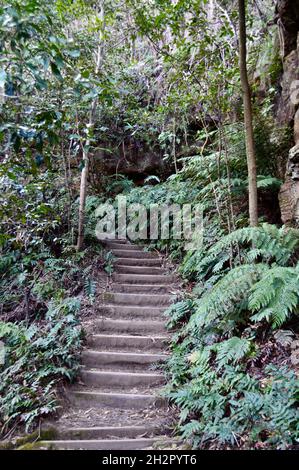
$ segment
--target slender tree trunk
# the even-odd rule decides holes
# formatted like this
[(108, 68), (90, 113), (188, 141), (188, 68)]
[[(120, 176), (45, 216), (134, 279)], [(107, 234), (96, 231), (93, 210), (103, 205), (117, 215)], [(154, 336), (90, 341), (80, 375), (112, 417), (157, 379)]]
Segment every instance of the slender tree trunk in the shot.
[[(89, 118), (88, 127), (88, 132), (89, 136), (87, 139), (83, 148), (83, 166), (81, 174), (79, 209), (78, 234), (76, 250), (81, 251), (84, 241), (85, 213), (87, 190), (89, 169), (90, 163), (90, 155), (91, 135), (92, 135), (96, 118), (96, 113), (98, 105), (98, 99), (97, 97), (92, 100)], [(99, 40), (96, 57), (95, 70), (95, 75), (98, 74), (103, 62), (103, 35), (105, 27), (104, 20), (104, 0), (101, 0), (99, 8), (99, 17), (101, 24), (101, 31), (99, 35)]]
[(176, 175), (178, 172), (177, 162), (176, 147), (176, 118), (174, 115), (173, 124), (173, 156), (175, 171)]
[(247, 156), (248, 178), (249, 202), (249, 210), (250, 226), (258, 226), (258, 211), (257, 188), (257, 180), (256, 159), (253, 126), (253, 117), (251, 95), (251, 91), (249, 83), (247, 67), (247, 57), (246, 34), (246, 13), (245, 0), (238, 0), (239, 10), (239, 44), (240, 66), (241, 85), (242, 85), (244, 108), (244, 119), (245, 127), (246, 149)]

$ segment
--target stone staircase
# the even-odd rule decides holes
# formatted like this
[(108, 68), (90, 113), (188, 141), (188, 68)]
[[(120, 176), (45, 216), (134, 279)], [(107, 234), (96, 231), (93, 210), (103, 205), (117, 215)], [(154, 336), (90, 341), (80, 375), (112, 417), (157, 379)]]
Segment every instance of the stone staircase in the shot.
[(88, 348), (82, 353), (82, 382), (70, 391), (69, 398), (74, 410), (94, 410), (106, 416), (103, 425), (70, 427), (58, 431), (58, 436), (55, 440), (42, 442), (47, 447), (65, 449), (130, 450), (150, 448), (155, 442), (165, 439), (164, 421), (167, 414), (167, 403), (159, 395), (159, 389), (164, 382), (164, 376), (152, 366), (167, 358), (167, 332), (162, 314), (171, 302), (170, 292), (174, 279), (161, 265), (161, 259), (157, 254), (144, 251), (142, 247), (133, 245), (126, 241), (115, 240), (107, 242), (107, 248), (113, 252), (115, 259), (113, 278), (111, 290), (104, 294), (104, 305), (100, 305), (100, 317), (96, 321), (93, 333), (88, 340)]

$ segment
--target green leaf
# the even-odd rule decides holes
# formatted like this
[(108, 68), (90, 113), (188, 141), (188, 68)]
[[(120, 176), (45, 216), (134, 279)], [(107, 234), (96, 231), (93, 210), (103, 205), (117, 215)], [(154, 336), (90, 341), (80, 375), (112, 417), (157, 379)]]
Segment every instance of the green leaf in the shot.
[[(72, 50), (70, 50), (66, 51), (66, 54), (71, 57), (73, 58), (77, 58), (80, 57), (80, 50), (76, 49)], [(82, 75), (83, 77), (83, 74)]]
[(59, 69), (56, 64), (55, 62), (51, 62), (50, 65), (52, 73), (54, 74), (56, 78), (58, 78), (61, 82), (63, 79)]

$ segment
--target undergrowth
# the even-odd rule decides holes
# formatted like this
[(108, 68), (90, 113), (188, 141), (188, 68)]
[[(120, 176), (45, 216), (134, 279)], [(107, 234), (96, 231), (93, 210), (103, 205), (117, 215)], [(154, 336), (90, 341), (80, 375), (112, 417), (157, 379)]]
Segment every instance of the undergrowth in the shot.
[(92, 312), (99, 281), (101, 269), (109, 273), (112, 268), (111, 254), (106, 252), (95, 239), (92, 228), (92, 215), (99, 202), (97, 197), (88, 197), (87, 212), (90, 221), (86, 232), (88, 243), (85, 249), (77, 254), (72, 243), (74, 238), (68, 220), (71, 213), (76, 223), (77, 204), (75, 200), (70, 207), (67, 193), (60, 188), (59, 180), (53, 183), (53, 175), (47, 173), (36, 176), (35, 180), (20, 177), (18, 184), (8, 178), (0, 179), (0, 185), (3, 190), (1, 197), (0, 248), (1, 252), (0, 265), (0, 437), (10, 436), (21, 429), (31, 430), (44, 418), (59, 411), (64, 384), (74, 380), (78, 374), (83, 335), (81, 324), (82, 311)]
[(184, 276), (196, 280), (193, 292), (189, 297), (170, 307), (167, 313), (170, 328), (178, 327), (171, 344), (172, 355), (166, 367), (169, 379), (166, 394), (180, 409), (179, 433), (195, 448), (226, 448), (235, 446), (245, 448), (274, 448), (283, 449), (295, 446), (299, 439), (298, 428), (299, 419), (298, 398), (299, 381), (294, 367), (297, 363), (298, 345), (296, 334), (298, 329), (299, 297), (299, 270), (296, 261), (296, 250), (299, 240), (298, 231), (265, 224), (257, 228), (244, 228), (231, 233), (202, 253), (194, 255), (194, 260), (189, 253), (180, 268)]
[(18, 425), (24, 425), (27, 432), (41, 418), (57, 411), (59, 407), (59, 395), (56, 388), (65, 378), (69, 381), (73, 380), (78, 372), (79, 364), (79, 356), (82, 340), (82, 330), (79, 325), (78, 312), (80, 305), (77, 299), (69, 298), (60, 303), (52, 302), (43, 321), (29, 325), (24, 322), (17, 323), (5, 322), (0, 322), (0, 339), (4, 345), (5, 359), (4, 364), (0, 368), (0, 418), (1, 434), (4, 435)]

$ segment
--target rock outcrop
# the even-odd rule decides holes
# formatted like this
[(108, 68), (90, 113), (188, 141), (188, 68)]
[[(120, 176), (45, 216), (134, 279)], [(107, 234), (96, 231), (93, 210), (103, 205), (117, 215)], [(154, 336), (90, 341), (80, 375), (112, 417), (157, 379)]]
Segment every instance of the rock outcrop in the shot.
[(290, 125), (294, 127), (294, 141), (295, 145), (290, 150), (286, 168), (285, 182), (282, 187), (280, 193), (280, 203), (282, 220), (285, 224), (292, 225), (298, 225), (299, 221), (299, 43), (298, 39), (299, 27), (299, 0), (278, 0), (276, 6), (276, 13), (275, 20), (279, 29), (284, 72), (281, 83), (281, 95), (280, 97), (277, 118), (280, 125)]
[(155, 149), (151, 150), (135, 141), (127, 143), (117, 149), (103, 148), (95, 153), (93, 161), (94, 166), (93, 171), (95, 175), (104, 174), (109, 175), (120, 174), (125, 175), (136, 182), (142, 184), (144, 179), (148, 176), (163, 173), (165, 166), (161, 153)]

